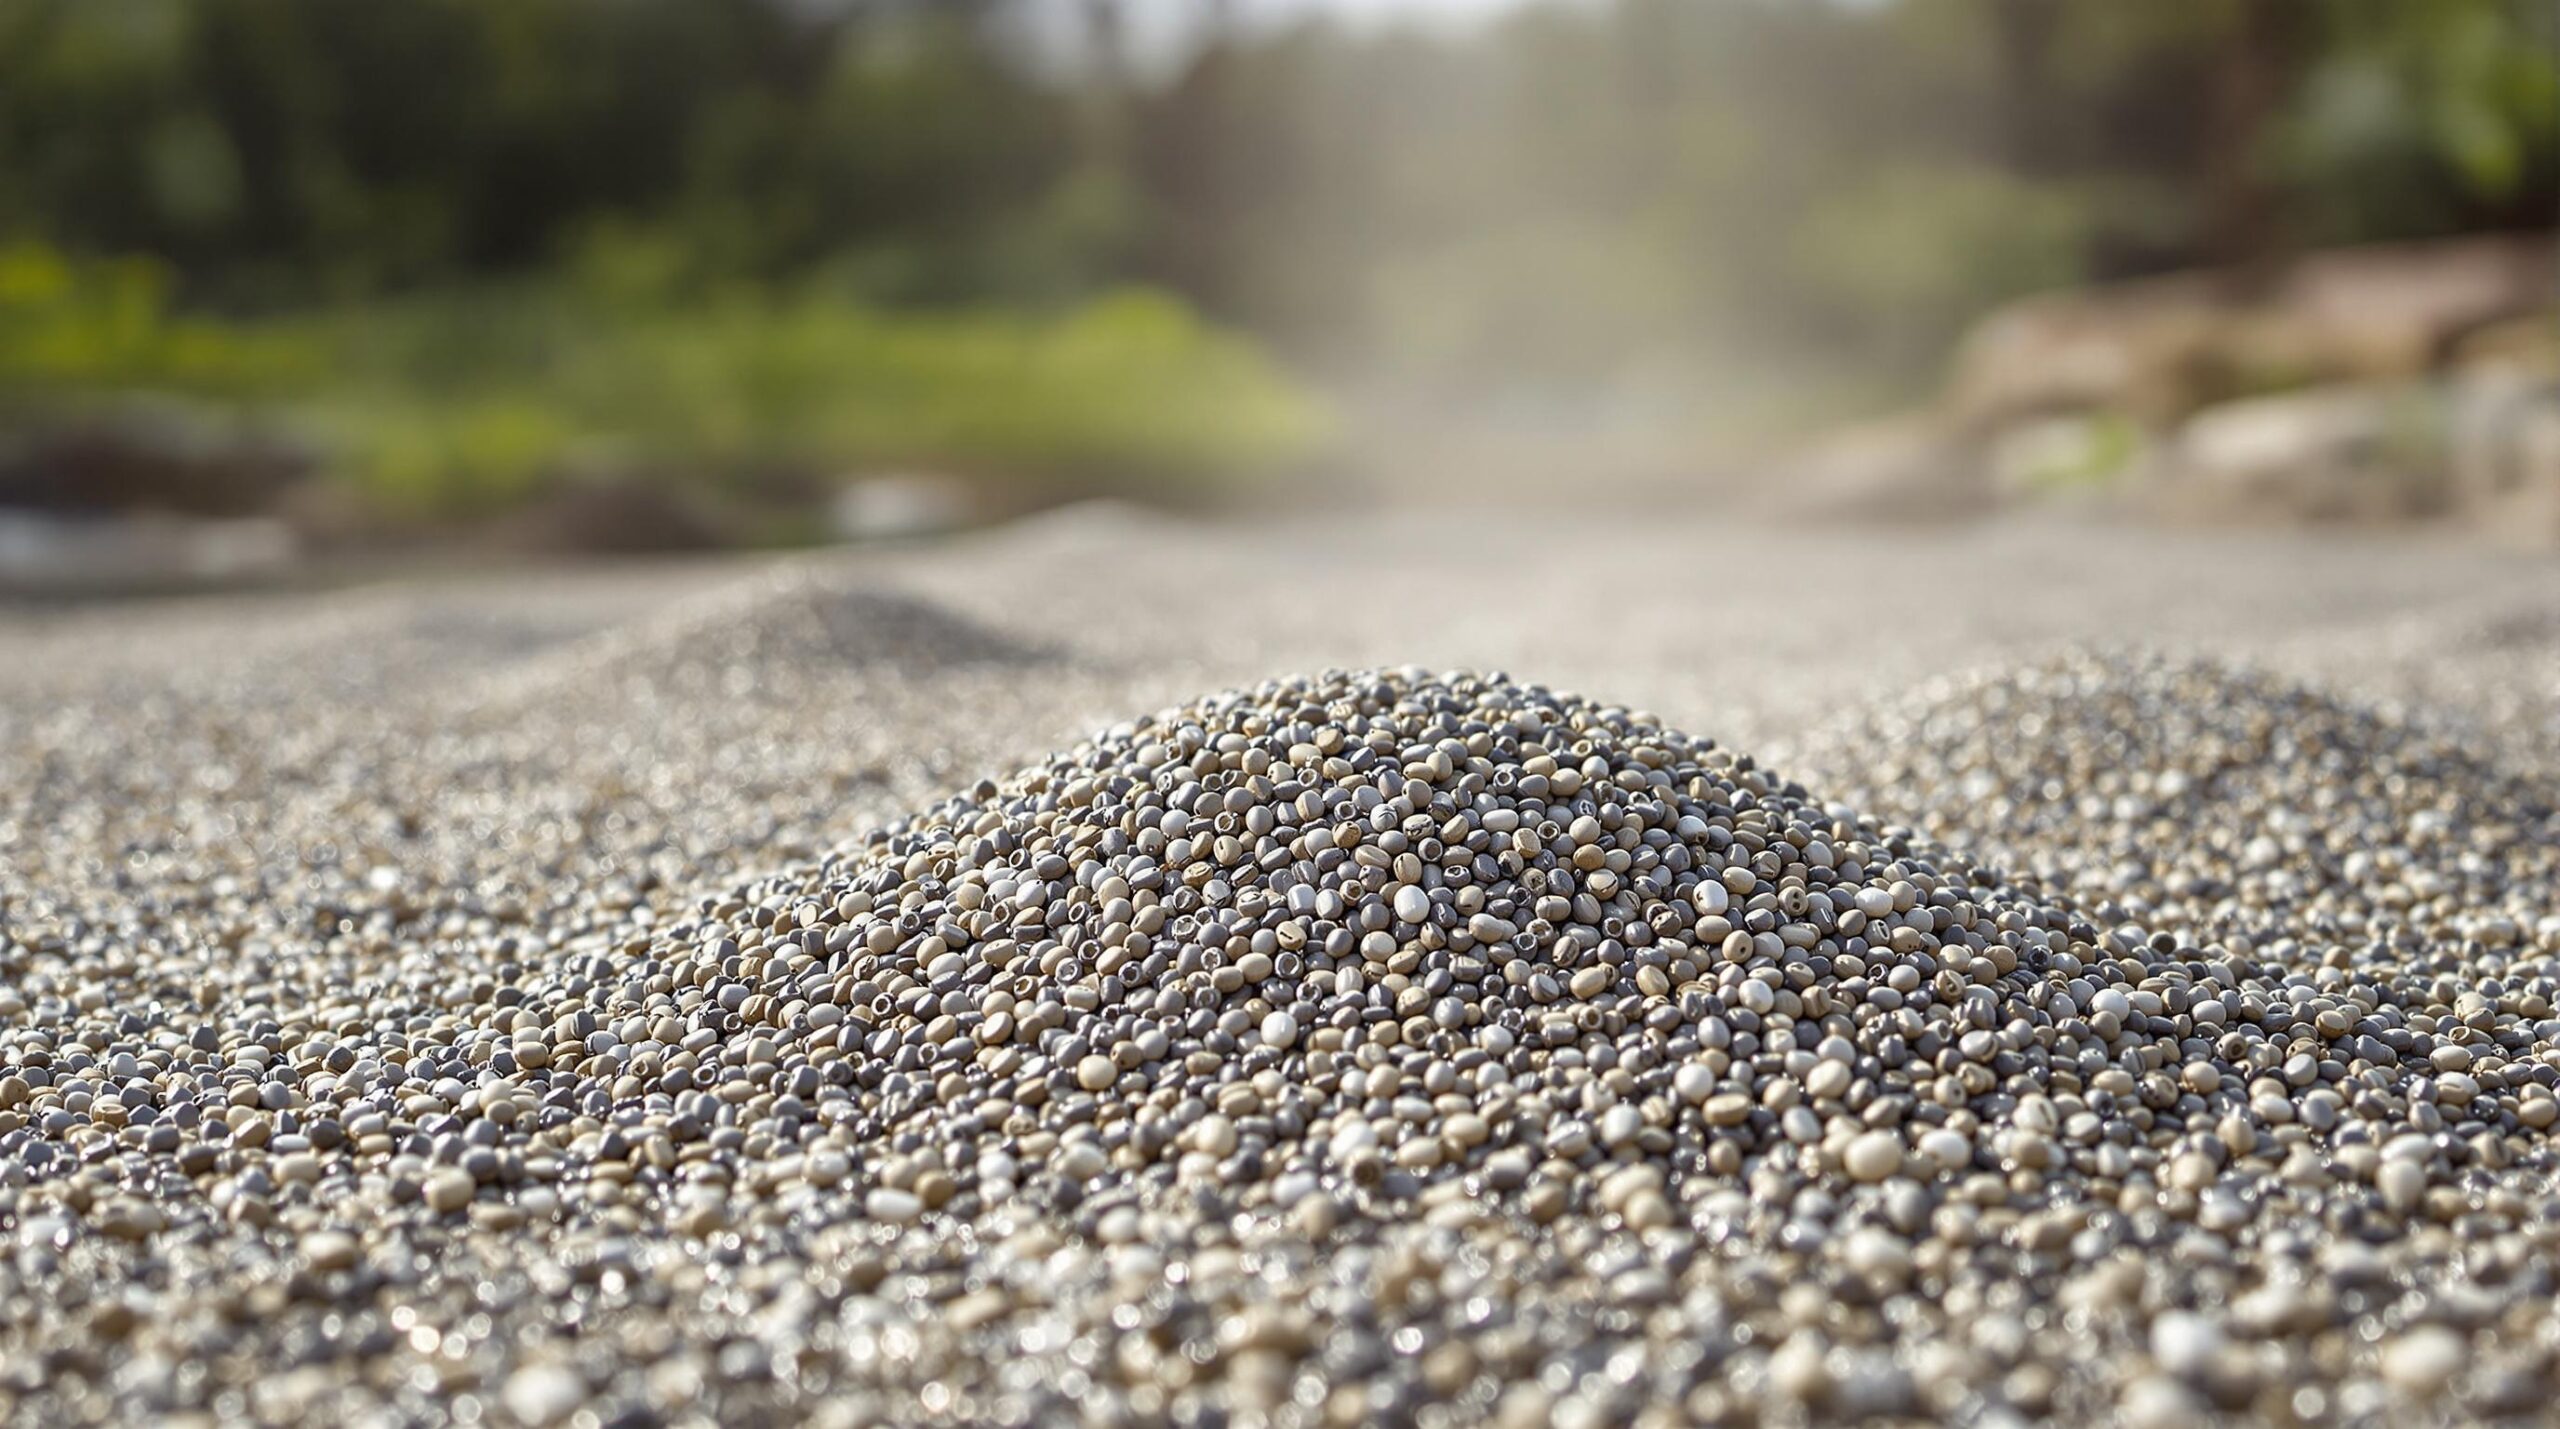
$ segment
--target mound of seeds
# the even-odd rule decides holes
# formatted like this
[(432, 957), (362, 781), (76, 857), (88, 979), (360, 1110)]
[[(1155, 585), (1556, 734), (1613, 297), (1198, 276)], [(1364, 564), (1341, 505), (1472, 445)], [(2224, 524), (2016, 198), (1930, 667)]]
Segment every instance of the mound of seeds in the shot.
[(651, 706), (727, 701), (789, 702), (803, 695), (805, 679), (892, 666), (908, 672), (1041, 661), (1046, 653), (930, 602), (815, 575), (797, 573), (731, 590), (716, 590), (632, 626), (615, 627), (508, 669), (479, 694), (485, 705), (518, 710), (560, 700)]
[[(2047, 893), (1860, 817), (1648, 716), (1497, 678), (1389, 671), (1279, 681), (1164, 712), (927, 811), (823, 862), (574, 948), (478, 943), (431, 1004), (380, 995), (351, 960), (342, 999), (187, 1003), (146, 982), (114, 1001), (62, 987), (62, 949), (13, 946), (2, 965), (42, 966), (36, 997), (0, 990), (0, 1408), (52, 1420), (180, 1413), (407, 1422), (452, 1411), (516, 1421), (1663, 1423), (1879, 1417), (2185, 1423), (2214, 1408), (2310, 1422), (2528, 1413), (2554, 1389), (2560, 1026), (2540, 885), (2501, 884), (2498, 855), (2542, 814), (2484, 776), (2461, 825), (2401, 850), (2389, 883), (2259, 884), (2238, 904), (2195, 891), (2218, 841), (2085, 891), (2071, 877), (2162, 822), (2084, 817)], [(2371, 747), (2307, 761), (2281, 736), (2234, 743), (2206, 788), (2251, 820), (2250, 789), (2318, 793), (2383, 769), (2348, 812), (2383, 824), (2431, 767), (2378, 725)], [(2067, 776), (1993, 757), (1951, 768), (1985, 807), (2122, 764), (2099, 723), (2046, 719)], [(2394, 893), (2421, 875), (2462, 879), (2427, 906), (2498, 910), (2507, 934), (2406, 919)]]
[(2476, 974), (2501, 964), (2517, 946), (2560, 946), (2560, 785), (2506, 769), (2461, 736), (2408, 715), (2364, 709), (2266, 675), (2213, 664), (2083, 651), (2040, 664), (1941, 682), (1815, 740), (1811, 763), (1854, 803), (2049, 884), (2110, 918), (2285, 944), (2276, 956), (2294, 959), (2303, 946), (2353, 945), (2369, 960), (2443, 959), (2443, 971)]

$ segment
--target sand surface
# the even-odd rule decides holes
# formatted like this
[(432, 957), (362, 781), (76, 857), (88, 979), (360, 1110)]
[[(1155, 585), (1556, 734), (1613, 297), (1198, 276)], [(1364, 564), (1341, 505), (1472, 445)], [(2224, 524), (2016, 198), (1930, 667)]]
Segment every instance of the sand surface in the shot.
[[(2049, 522), (1930, 528), (1727, 527), (1706, 519), (1616, 520), (1583, 511), (1404, 513), (1209, 524), (1097, 507), (925, 547), (400, 578), (330, 590), (0, 610), (0, 1012), (31, 1028), (68, 1003), (87, 1027), (144, 1007), (121, 1037), (181, 1037), (188, 1019), (252, 1029), (263, 1016), (379, 1037), (378, 1007), (434, 1007), (454, 949), (486, 966), (601, 967), (752, 878), (807, 865), (893, 819), (1115, 723), (1210, 690), (1292, 671), (1383, 665), (1495, 670), (1645, 711), (1670, 726), (1855, 784), (1833, 731), (1930, 683), (2091, 645), (2226, 660), (2396, 712), (2546, 791), (2560, 762), (2560, 562), (2411, 537), (2151, 534)], [(148, 1201), (80, 1196), (87, 1238), (12, 1188), (69, 1185), (61, 1157), (0, 1164), (2, 1289), (20, 1283), (53, 1299), (0, 1310), (0, 1421), (91, 1422), (205, 1406), (271, 1421), (432, 1418), (458, 1393), (528, 1421), (568, 1420), (582, 1382), (509, 1342), (414, 1340), (421, 1365), (336, 1339), (398, 1330), (283, 1304), (354, 1247), (299, 1222), (327, 1212), (285, 1195), (278, 1213), (223, 1201), (176, 1229)], [(554, 1328), (602, 1376), (663, 1352)], [(760, 1373), (723, 1408), (739, 1421), (806, 1410)], [(132, 1176), (179, 1176), (184, 1156), (119, 1123)], [(488, 1284), (535, 1297), (503, 1269), (421, 1271), (455, 1305)], [(2432, 1386), (2431, 1338), (2380, 1373)], [(520, 1211), (461, 1199), (499, 1248)], [(62, 1136), (111, 1155), (105, 1133), (58, 1108)], [(761, 1309), (723, 1322), (722, 1334), (762, 1336)], [(2535, 1395), (2537, 1371), (2517, 1370), (2500, 1394)], [(706, 1337), (683, 1373), (713, 1374)], [(2174, 1387), (2147, 1405), (2187, 1413)]]
[[(919, 708), (934, 743), (1006, 766), (1097, 726), (1209, 688), (1305, 668), (1391, 664), (1492, 669), (1632, 704), (1744, 748), (1781, 750), (1806, 720), (1928, 680), (2087, 644), (2229, 660), (2460, 722), (2524, 755), (2547, 752), (2560, 727), (2560, 560), (2423, 535), (2181, 534), (2034, 521), (1903, 530), (1615, 521), (1572, 510), (1382, 514), (1218, 524), (1096, 506), (922, 547), (400, 578), (326, 591), (0, 609), (0, 685), (19, 730), (108, 692), (181, 698), (208, 721), (291, 702), (307, 720), (401, 708), (468, 718), (583, 663), (725, 661), (726, 686), (679, 691), (669, 710), (714, 712), (786, 653), (742, 645), (739, 634), (812, 590), (897, 597), (1017, 650), (995, 661), (981, 648), (914, 654), (893, 672), (901, 683), (966, 677), (953, 694), (1000, 693), (1004, 708), (981, 713), (960, 698)], [(879, 679), (889, 661), (854, 634), (791, 669), (791, 679)], [(12, 742), (16, 758), (44, 759), (41, 738)], [(879, 727), (912, 710), (881, 708), (866, 722)], [(776, 709), (777, 735), (808, 713)]]

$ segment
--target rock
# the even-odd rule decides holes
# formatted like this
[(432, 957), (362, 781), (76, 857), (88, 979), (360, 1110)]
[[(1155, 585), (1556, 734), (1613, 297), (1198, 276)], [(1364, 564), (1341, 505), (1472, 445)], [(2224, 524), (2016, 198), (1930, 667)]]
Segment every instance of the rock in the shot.
[(2022, 299), (1986, 315), (1961, 341), (1949, 383), (1948, 416), (1961, 427), (1981, 433), (2051, 413), (2109, 411), (2152, 425), (2170, 424), (2199, 407), (2266, 389), (2277, 381), (2305, 385), (2409, 378), (2434, 366), (2465, 334), (2550, 306), (2550, 241), (2543, 236), (2495, 236), (2317, 251), (2268, 276), (2202, 271)]
[(2450, 476), (2454, 499), (2466, 523), (2509, 544), (2546, 547), (2560, 545), (2560, 379), (2533, 372), (2491, 370), (2461, 375), (2449, 384), (2448, 410)]
[(906, 539), (954, 531), (968, 525), (977, 514), (978, 495), (959, 478), (928, 473), (914, 472), (863, 476), (847, 481), (828, 505), (829, 523), (836, 537), (850, 541), (876, 541)]
[(2198, 412), (2177, 429), (2148, 474), (2143, 500), (2180, 517), (2222, 520), (2379, 521), (2434, 514), (2450, 507), (2442, 395), (2432, 384), (2404, 382), (2329, 386), (2216, 404)]

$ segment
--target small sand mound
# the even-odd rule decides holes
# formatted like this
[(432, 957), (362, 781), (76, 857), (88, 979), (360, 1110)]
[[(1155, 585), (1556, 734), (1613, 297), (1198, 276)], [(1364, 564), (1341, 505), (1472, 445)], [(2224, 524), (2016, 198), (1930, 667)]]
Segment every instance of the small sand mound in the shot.
[(2326, 942), (2382, 942), (2411, 953), (2461, 954), (2468, 939), (2505, 947), (2534, 938), (2544, 919), (2560, 912), (2560, 826), (2549, 785), (2511, 772), (2445, 734), (2272, 677), (2209, 664), (2086, 654), (1945, 683), (1851, 722), (1822, 741), (1814, 758), (1860, 806), (2039, 878), (2084, 905), (2163, 927)]
[(703, 701), (790, 698), (813, 676), (833, 675), (849, 668), (894, 666), (901, 675), (1055, 658), (1052, 652), (1001, 633), (940, 605), (893, 591), (870, 588), (835, 572), (803, 570), (709, 593), (637, 624), (611, 629), (504, 674), (484, 695), (484, 707), (503, 711), (526, 701), (577, 700)]

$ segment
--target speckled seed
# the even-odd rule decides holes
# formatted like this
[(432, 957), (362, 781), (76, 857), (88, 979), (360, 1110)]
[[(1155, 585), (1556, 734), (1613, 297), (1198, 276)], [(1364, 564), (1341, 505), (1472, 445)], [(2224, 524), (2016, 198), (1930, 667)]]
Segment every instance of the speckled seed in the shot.
[(1878, 1130), (1863, 1133), (1851, 1139), (1842, 1152), (1842, 1166), (1853, 1179), (1864, 1182), (1882, 1181), (1901, 1169), (1903, 1158), (1901, 1142), (1892, 1132)]
[(529, 1365), (515, 1371), (506, 1382), (500, 1397), (509, 1414), (529, 1426), (546, 1426), (563, 1422), (585, 1402), (588, 1388), (575, 1372), (558, 1365)]
[(448, 1168), (430, 1173), (422, 1183), (421, 1195), (427, 1206), (436, 1212), (449, 1213), (461, 1211), (472, 1202), (476, 1189), (472, 1176), (458, 1169)]
[(2383, 1344), (2378, 1361), (2384, 1379), (2407, 1394), (2424, 1397), (2436, 1394), (2463, 1368), (2469, 1350), (2461, 1334), (2442, 1325), (2423, 1325), (2399, 1334)]
[(2427, 1183), (2425, 1168), (2416, 1162), (2407, 1160), (2388, 1160), (2376, 1170), (2375, 1183), (2386, 1205), (2395, 1211), (2404, 1213), (2415, 1208), (2425, 1191)]
[(1263, 1018), (1259, 1031), (1264, 1044), (1273, 1048), (1284, 1049), (1291, 1047), (1297, 1039), (1299, 1030), (1295, 1019), (1287, 1011), (1274, 1011)]
[(910, 1224), (921, 1217), (924, 1207), (920, 1197), (905, 1191), (884, 1188), (871, 1191), (864, 1199), (864, 1212), (873, 1219), (894, 1224)]
[(1108, 1159), (1100, 1146), (1088, 1141), (1069, 1143), (1056, 1162), (1059, 1174), (1072, 1182), (1088, 1181), (1100, 1175), (1107, 1169)]
[(1419, 925), (1429, 917), (1431, 904), (1428, 893), (1418, 886), (1408, 884), (1396, 889), (1393, 901), (1394, 915), (1400, 922)]
[(354, 1236), (338, 1231), (322, 1231), (306, 1236), (302, 1243), (302, 1254), (313, 1269), (321, 1271), (343, 1270), (357, 1264), (361, 1254), (360, 1244)]

